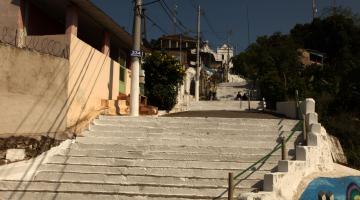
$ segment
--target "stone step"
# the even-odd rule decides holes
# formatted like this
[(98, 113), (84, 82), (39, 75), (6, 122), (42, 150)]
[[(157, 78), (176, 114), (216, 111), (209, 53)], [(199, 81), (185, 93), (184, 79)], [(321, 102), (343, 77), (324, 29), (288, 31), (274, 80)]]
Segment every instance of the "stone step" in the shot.
[[(109, 175), (140, 176), (166, 177), (189, 178), (216, 179), (223, 179), (227, 177), (229, 172), (233, 172), (235, 175), (243, 171), (245, 169), (236, 169), (232, 170), (222, 169), (207, 169), (185, 168), (144, 167), (139, 167), (135, 166), (131, 167), (123, 167), (105, 166), (69, 164), (68, 165), (58, 164), (42, 164), (39, 169), (40, 172), (46, 172), (69, 173), (74, 173), (105, 174)], [(268, 170), (263, 170), (258, 164), (255, 168), (246, 173), (242, 177), (247, 176), (251, 173), (248, 179), (263, 179), (265, 174), (271, 172)], [(257, 173), (253, 173), (254, 171)]]
[(103, 120), (95, 119), (93, 122), (94, 125), (112, 125), (120, 127), (136, 128), (137, 127), (147, 127), (160, 128), (158, 127), (165, 128), (180, 128), (178, 127), (187, 128), (196, 128), (200, 127), (213, 128), (236, 129), (251, 129), (255, 127), (264, 127), (275, 128), (279, 127), (279, 125), (275, 123), (268, 123), (264, 124), (260, 123), (240, 123), (230, 123), (212, 122), (208, 122), (192, 123), (186, 122), (182, 123), (176, 122), (140, 122), (142, 123), (136, 122), (125, 122), (127, 123), (116, 121), (118, 120)]
[[(80, 183), (106, 184), (129, 185), (157, 186), (173, 187), (183, 187), (190, 188), (195, 187), (218, 188), (228, 188), (228, 180), (225, 178), (195, 178), (173, 177), (160, 176), (142, 175), (116, 175), (102, 174), (80, 173), (56, 172), (40, 172), (36, 175), (35, 180), (40, 181), (57, 182)], [(249, 179), (241, 181), (241, 188), (260, 188), (262, 183), (260, 179)]]
[(122, 131), (113, 132), (99, 131), (84, 131), (79, 138), (84, 137), (95, 138), (93, 137), (106, 138), (113, 138), (125, 140), (150, 139), (157, 139), (155, 140), (164, 139), (199, 139), (218, 140), (219, 137), (225, 140), (229, 140), (250, 141), (265, 141), (278, 140), (279, 136), (283, 136), (287, 137), (293, 133), (293, 139), (303, 133), (299, 131), (284, 131), (276, 132), (272, 131), (267, 132), (251, 131), (245, 131), (229, 133), (213, 132), (212, 133), (208, 132), (207, 133), (201, 132), (199, 133), (182, 131), (182, 132), (147, 133), (139, 131), (133, 132), (124, 130)]
[(251, 130), (256, 130), (260, 132), (269, 132), (278, 130), (279, 131), (288, 131), (293, 129), (293, 127), (287, 127), (283, 126), (282, 128), (278, 127), (257, 127), (255, 126), (251, 128), (250, 127), (244, 128), (234, 128), (236, 129), (215, 127), (214, 128), (200, 127), (187, 128), (181, 127), (170, 127), (166, 128), (154, 127), (128, 127), (120, 125), (90, 125), (89, 128), (90, 131), (113, 131), (111, 132), (122, 130), (131, 131), (152, 132), (160, 133), (165, 132), (190, 132), (194, 133), (199, 132), (206, 132), (204, 133), (210, 132), (210, 133), (214, 132), (223, 133), (221, 132), (228, 133), (234, 133)]
[[(216, 139), (220, 137), (225, 139), (248, 140), (272, 140), (276, 139), (279, 134), (277, 131), (272, 131), (262, 132), (254, 130), (229, 133), (213, 132), (212, 133), (208, 132), (207, 133), (203, 132), (199, 132), (199, 133), (183, 131), (184, 132), (173, 132), (153, 133), (149, 133), (138, 131), (128, 131), (125, 130), (121, 131), (114, 132), (98, 131), (84, 131), (80, 136), (89, 137), (105, 137), (130, 139), (145, 138), (163, 139), (168, 138), (166, 139), (189, 138), (199, 138)], [(288, 135), (292, 132), (288, 131), (285, 131), (280, 134), (283, 135)], [(301, 133), (298, 131), (297, 135)]]
[(271, 148), (275, 147), (279, 143), (276, 138), (268, 141), (260, 140), (250, 141), (252, 140), (237, 140), (225, 139), (221, 140), (215, 139), (208, 139), (196, 138), (192, 139), (188, 138), (163, 139), (153, 138), (136, 138), (138, 139), (131, 138), (126, 140), (123, 138), (98, 137), (97, 137), (77, 137), (76, 142), (86, 144), (110, 144), (108, 145), (126, 143), (124, 144), (136, 146), (145, 144), (150, 145), (157, 145), (178, 146), (182, 146), (187, 145), (185, 146), (206, 147), (237, 147), (241, 146), (241, 147), (264, 148)]
[[(189, 146), (183, 145), (179, 146), (157, 145), (150, 145), (144, 144), (135, 146), (126, 144), (92, 144), (76, 143), (72, 144), (72, 148), (82, 149), (87, 150), (107, 150), (130, 151), (136, 151), (159, 152), (171, 152), (194, 153), (208, 153), (231, 154), (235, 154), (239, 155), (246, 154), (261, 154), (265, 155), (270, 152), (274, 148), (262, 147), (252, 147), (254, 146), (244, 147), (239, 146), (237, 147), (217, 147), (195, 146)], [(279, 154), (279, 152), (276, 153)]]
[[(87, 157), (85, 156), (92, 157), (108, 158), (131, 159), (136, 159), (159, 160), (163, 159), (166, 160), (173, 160), (184, 161), (189, 160), (196, 161), (230, 161), (234, 162), (238, 161), (249, 162), (254, 162), (260, 159), (265, 155), (261, 154), (224, 154), (212, 153), (214, 154), (209, 153), (205, 154), (206, 153), (192, 153), (170, 152), (154, 152), (132, 151), (127, 151), (105, 150), (93, 150), (73, 149), (69, 149), (59, 154), (60, 155), (78, 157)], [(278, 153), (269, 158), (269, 161), (275, 162), (280, 160), (281, 155)]]
[(299, 120), (290, 119), (274, 118), (265, 119), (261, 118), (231, 118), (209, 117), (182, 117), (172, 116), (170, 117), (166, 115), (160, 116), (141, 116), (137, 117), (125, 116), (113, 116), (101, 115), (96, 119), (103, 120), (117, 121), (126, 122), (158, 122), (165, 123), (163, 122), (174, 123), (178, 122), (191, 123), (197, 123), (195, 122), (204, 123), (221, 123), (228, 124), (239, 123), (244, 124), (246, 123), (251, 124), (255, 123), (268, 124), (278, 124), (282, 123), (285, 124), (296, 124)]
[[(172, 134), (193, 135), (191, 136), (202, 135), (216, 135), (220, 137), (224, 135), (244, 135), (248, 134), (249, 136), (254, 135), (279, 135), (283, 131), (287, 130), (279, 130), (277, 129), (267, 130), (245, 129), (247, 130), (237, 129), (229, 129), (231, 130), (223, 129), (185, 129), (179, 128), (175, 129), (149, 128), (144, 127), (140, 128), (124, 128), (100, 126), (96, 126), (90, 126), (89, 130), (83, 133), (94, 132), (99, 132), (104, 133), (108, 132), (117, 133), (122, 133), (131, 135), (140, 134), (147, 134), (151, 133), (156, 134), (163, 134), (165, 135)], [(291, 131), (286, 131), (289, 132)]]
[[(123, 194), (125, 195), (117, 194), (106, 194), (84, 193), (79, 193), (57, 192), (27, 192), (13, 191), (1, 192), (0, 190), (0, 199), (23, 200), (49, 200), (47, 199), (56, 200), (67, 200), (71, 199), (78, 200), (115, 200), (113, 199), (120, 200), (189, 200), (194, 198), (171, 197), (151, 196), (137, 194), (139, 195), (133, 195)], [(209, 200), (209, 198), (196, 198), (196, 200)], [(227, 200), (226, 196), (221, 198), (216, 198), (219, 200)]]
[(163, 117), (143, 116), (139, 117), (123, 116), (112, 116), (100, 115), (99, 118), (101, 120), (106, 120), (124, 122), (134, 122), (138, 123), (147, 122), (161, 122), (184, 123), (222, 123), (229, 124), (234, 123), (265, 124), (274, 124), (281, 125), (279, 124), (289, 125), (293, 125), (297, 124), (300, 120), (282, 119), (265, 119), (243, 118), (227, 118), (205, 117)]
[[(214, 110), (218, 110), (237, 111), (243, 111), (247, 109), (248, 109), (248, 102), (246, 101), (241, 101), (243, 102), (232, 100), (236, 97), (231, 95), (229, 96), (231, 100), (227, 101), (209, 101), (197, 102), (191, 103), (188, 109), (194, 111)], [(257, 109), (262, 108), (262, 105), (260, 101), (251, 101), (250, 104), (250, 108), (253, 109)], [(218, 97), (223, 98), (225, 98), (219, 95), (217, 95)]]
[[(57, 155), (49, 158), (48, 163), (53, 164), (63, 164), (82, 165), (103, 166), (126, 167), (155, 167), (168, 168), (191, 169), (215, 169), (238, 170), (245, 169), (250, 166), (253, 162), (234, 162), (212, 161), (214, 162), (206, 161), (188, 161), (166, 160), (155, 160), (133, 159), (128, 159), (108, 158), (86, 157), (74, 157)], [(278, 164), (276, 163), (267, 162), (260, 168), (263, 170), (270, 170), (274, 168)]]
[[(203, 198), (213, 198), (223, 193), (226, 190), (222, 188), (216, 188), (196, 187), (192, 188), (174, 187), (150, 186), (136, 185), (132, 186), (111, 184), (99, 184), (77, 183), (48, 182), (36, 181), (28, 182), (6, 181), (0, 181), (0, 191), (14, 191), (43, 192), (77, 193), (84, 193), (98, 195), (98, 194), (119, 195), (124, 195), (135, 196), (140, 195), (158, 197), (171, 197), (175, 198), (177, 197), (194, 199)], [(235, 192), (237, 193), (249, 191), (249, 188), (236, 188)]]

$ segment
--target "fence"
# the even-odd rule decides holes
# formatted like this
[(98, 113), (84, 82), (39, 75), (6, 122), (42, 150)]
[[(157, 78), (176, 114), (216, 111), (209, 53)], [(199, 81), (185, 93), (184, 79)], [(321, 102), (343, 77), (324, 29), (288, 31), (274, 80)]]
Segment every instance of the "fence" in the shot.
[(69, 49), (70, 51), (69, 38), (65, 35), (51, 35), (37, 36), (35, 35), (31, 36), (27, 36), (24, 31), (21, 31), (17, 29), (5, 26), (0, 26), (1, 33), (0, 34), (0, 43), (2, 43), (22, 48), (33, 50), (38, 52), (68, 59), (69, 57)]

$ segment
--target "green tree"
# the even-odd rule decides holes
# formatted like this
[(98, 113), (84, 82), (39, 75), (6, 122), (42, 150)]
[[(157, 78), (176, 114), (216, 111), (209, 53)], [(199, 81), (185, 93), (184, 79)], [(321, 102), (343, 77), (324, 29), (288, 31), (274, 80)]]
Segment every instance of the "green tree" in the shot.
[(296, 87), (302, 84), (294, 84), (302, 81), (301, 79), (302, 67), (298, 59), (299, 53), (297, 50), (297, 44), (288, 35), (284, 35), (280, 33), (275, 33), (269, 37), (265, 36), (259, 37), (255, 43), (249, 46), (247, 50), (234, 58), (234, 72), (250, 79), (260, 88), (261, 95), (267, 99), (267, 104), (274, 109), (276, 101), (282, 101), (294, 97), (295, 90), (300, 88)]
[(174, 107), (177, 102), (177, 96), (178, 86), (182, 83), (185, 72), (185, 68), (174, 58), (164, 53), (158, 52), (154, 52), (146, 57), (143, 67), (145, 71), (145, 87), (146, 95), (150, 104), (156, 106), (161, 110), (170, 110)]
[[(261, 90), (262, 95), (267, 98), (268, 104), (274, 108), (276, 101), (286, 100), (292, 97), (296, 89), (300, 90), (300, 94), (303, 98), (312, 97), (317, 101), (317, 110), (321, 121), (326, 127), (330, 133), (338, 137), (343, 147), (351, 166), (360, 168), (360, 80), (360, 25), (359, 15), (355, 15), (348, 9), (337, 8), (319, 18), (314, 19), (311, 23), (296, 25), (287, 36), (277, 33), (270, 36), (259, 37), (255, 43), (251, 45), (234, 59), (234, 71), (246, 77), (256, 81)], [(325, 53), (325, 63), (322, 65), (314, 64), (306, 67), (299, 63), (299, 49), (311, 49)]]

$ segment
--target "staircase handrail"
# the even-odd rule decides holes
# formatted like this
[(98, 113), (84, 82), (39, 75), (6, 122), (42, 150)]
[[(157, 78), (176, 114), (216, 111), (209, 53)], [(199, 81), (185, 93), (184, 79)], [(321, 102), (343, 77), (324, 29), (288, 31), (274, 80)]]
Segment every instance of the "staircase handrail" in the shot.
[(236, 186), (240, 184), (242, 180), (240, 180), (234, 184), (233, 181), (250, 170), (252, 169), (260, 163), (264, 162), (268, 159), (277, 151), (281, 148), (285, 148), (286, 143), (290, 140), (295, 133), (298, 128), (297, 128), (301, 123), (302, 127), (303, 135), (304, 139), (304, 143), (306, 143), (306, 135), (305, 116), (301, 108), (300, 107), (300, 102), (298, 97), (298, 93), (296, 90), (296, 109), (297, 113), (299, 113), (301, 117), (297, 116), (300, 121), (296, 124), (295, 128), (293, 128), (292, 132), (285, 138), (284, 138), (282, 143), (278, 143), (273, 149), (273, 150), (261, 158), (250, 166), (239, 173), (235, 176), (232, 175), (232, 173), (229, 173), (229, 185), (227, 190), (226, 190), (215, 199), (222, 197), (228, 190), (229, 197), (228, 195), (228, 200), (232, 200), (233, 198), (232, 196), (234, 192), (231, 190), (234, 190), (235, 186)]

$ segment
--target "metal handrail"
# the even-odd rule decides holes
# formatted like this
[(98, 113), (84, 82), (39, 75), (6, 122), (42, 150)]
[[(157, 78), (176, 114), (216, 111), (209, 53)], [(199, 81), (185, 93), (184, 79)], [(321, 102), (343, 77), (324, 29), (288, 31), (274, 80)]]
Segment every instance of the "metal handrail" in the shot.
[[(221, 194), (217, 197), (215, 199), (219, 198), (227, 192), (228, 192), (228, 200), (232, 200), (234, 191), (230, 191), (230, 190), (234, 190), (235, 187), (240, 184), (242, 180), (240, 180), (234, 184), (234, 180), (238, 178), (247, 172), (252, 169), (260, 163), (264, 163), (267, 160), (277, 151), (281, 148), (282, 148), (282, 154), (286, 154), (286, 144), (292, 137), (295, 133), (300, 123), (302, 125), (304, 141), (306, 144), (306, 131), (305, 116), (302, 111), (300, 107), (300, 102), (298, 97), (298, 93), (296, 90), (296, 107), (297, 115), (301, 113), (302, 119), (298, 116), (297, 116), (300, 120), (300, 121), (293, 130), (286, 138), (284, 137), (281, 143), (279, 143), (273, 148), (274, 149), (264, 156), (247, 168), (235, 176), (232, 175), (232, 173), (229, 173), (229, 179), (228, 181), (229, 185), (227, 190), (226, 190)], [(286, 159), (287, 155), (282, 155), (282, 159)]]
[[(247, 168), (235, 176), (233, 176), (233, 179), (233, 180), (232, 180), (229, 180), (229, 184), (231, 183), (233, 185), (229, 185), (229, 187), (221, 194), (217, 197), (215, 199), (221, 198), (227, 191), (229, 194), (228, 198), (229, 200), (233, 198), (229, 196), (233, 194), (233, 191), (228, 192), (230, 188), (234, 189), (236, 186), (240, 184), (242, 180), (240, 180), (234, 184), (233, 184), (233, 181), (252, 169), (260, 163), (264, 163), (267, 160), (277, 151), (282, 148), (282, 143), (278, 143), (269, 153), (264, 156)], [(289, 141), (295, 133), (297, 129), (295, 128), (285, 139), (285, 143)], [(295, 126), (297, 127), (299, 124), (299, 123)], [(230, 179), (230, 176), (229, 177)]]

